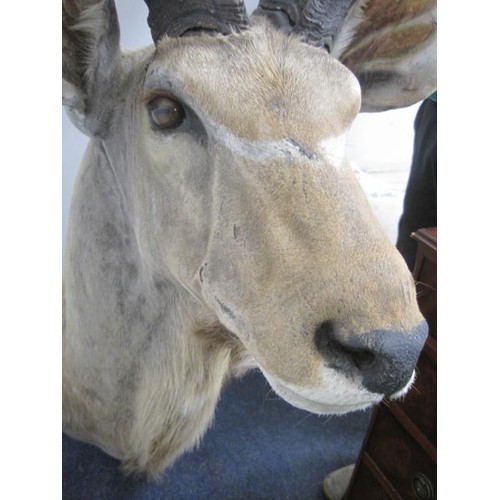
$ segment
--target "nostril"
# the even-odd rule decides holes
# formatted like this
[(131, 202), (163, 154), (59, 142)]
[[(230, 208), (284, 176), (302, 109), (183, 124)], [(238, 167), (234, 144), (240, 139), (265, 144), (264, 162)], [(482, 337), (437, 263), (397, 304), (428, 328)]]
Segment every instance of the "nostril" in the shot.
[(356, 347), (356, 348), (347, 345), (337, 339), (337, 333), (333, 321), (324, 321), (316, 328), (315, 335), (315, 343), (318, 350), (332, 367), (340, 368), (348, 362), (352, 363), (362, 372), (371, 368), (374, 364), (376, 360), (376, 355), (371, 350)]
[(368, 350), (361, 350), (359, 351), (352, 351), (350, 354), (353, 361), (357, 368), (361, 371), (365, 371), (371, 368), (375, 363), (376, 359), (376, 355), (372, 352)]
[(318, 325), (315, 331), (315, 343), (317, 348), (322, 352), (332, 341), (336, 342), (333, 332), (334, 331), (333, 322), (331, 321), (325, 321)]
[(384, 330), (373, 330), (366, 333), (346, 336), (336, 326), (334, 321), (324, 321), (316, 327), (314, 340), (316, 347), (326, 362), (326, 366), (339, 371), (349, 376), (361, 376), (363, 386), (371, 392), (383, 394), (393, 394), (407, 385), (410, 379), (427, 336), (427, 325), (424, 320), (410, 330), (405, 332)]

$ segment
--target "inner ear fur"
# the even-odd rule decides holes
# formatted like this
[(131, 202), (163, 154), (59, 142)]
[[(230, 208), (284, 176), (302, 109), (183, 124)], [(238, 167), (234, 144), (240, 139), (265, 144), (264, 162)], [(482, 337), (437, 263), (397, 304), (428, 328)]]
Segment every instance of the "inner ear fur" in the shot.
[(402, 3), (391, 0), (356, 0), (344, 22), (332, 49), (332, 55), (337, 58), (357, 76), (362, 89), (362, 111), (381, 111), (409, 106), (427, 97), (435, 91), (437, 86), (436, 53), (437, 23), (436, 0), (406, 0)]
[(85, 134), (91, 136), (102, 136), (107, 128), (110, 114), (110, 99), (102, 98), (112, 92), (116, 82), (120, 60), (119, 27), (114, 0), (62, 0), (62, 52), (63, 104), (74, 124)]

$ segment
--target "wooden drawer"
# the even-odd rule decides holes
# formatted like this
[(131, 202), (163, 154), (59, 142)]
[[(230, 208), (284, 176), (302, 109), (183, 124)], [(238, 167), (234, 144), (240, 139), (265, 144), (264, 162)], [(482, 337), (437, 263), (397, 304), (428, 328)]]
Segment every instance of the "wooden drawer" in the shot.
[(351, 487), (349, 498), (363, 500), (386, 500), (389, 498), (399, 499), (391, 493), (389, 485), (389, 492), (374, 478), (377, 475), (376, 466), (368, 457), (364, 456), (358, 467), (356, 474), (357, 480)]
[(362, 462), (372, 461), (383, 476), (378, 480), (383, 484), (386, 479), (392, 485), (386, 493), (386, 498), (390, 497), (391, 488), (403, 499), (419, 498), (413, 489), (419, 486), (418, 482), (426, 482), (429, 494), (426, 498), (435, 498), (436, 486), (436, 464), (419, 444), (396, 419), (386, 406), (381, 406), (373, 425), (371, 434), (366, 444), (364, 452), (366, 456)]
[(425, 318), (429, 326), (429, 335), (437, 341), (437, 296), (436, 289), (431, 287), (426, 283), (419, 282), (417, 278), (416, 283), (416, 288), (419, 307), (422, 314)]
[(417, 365), (417, 377), (414, 386), (402, 401), (385, 401), (374, 410), (369, 428), (349, 486), (343, 498), (355, 500), (373, 500), (386, 499), (401, 500), (432, 500), (436, 498), (437, 476), (437, 421), (437, 372), (436, 368), (437, 356), (437, 231), (435, 227), (417, 230), (412, 236), (419, 242), (413, 276), (417, 286), (417, 299), (422, 313), (429, 325), (429, 335)]
[(429, 325), (429, 333), (433, 338), (437, 340), (437, 232), (436, 228), (427, 228), (419, 230), (412, 234), (412, 237), (419, 242), (417, 250), (413, 274), (416, 284), (417, 296), (420, 309), (422, 313)]
[(413, 387), (409, 392), (401, 401), (391, 402), (391, 406), (399, 407), (426, 438), (435, 448), (437, 445), (437, 395), (436, 342), (430, 337), (425, 344), (424, 349), (420, 356), (417, 367), (417, 377)]

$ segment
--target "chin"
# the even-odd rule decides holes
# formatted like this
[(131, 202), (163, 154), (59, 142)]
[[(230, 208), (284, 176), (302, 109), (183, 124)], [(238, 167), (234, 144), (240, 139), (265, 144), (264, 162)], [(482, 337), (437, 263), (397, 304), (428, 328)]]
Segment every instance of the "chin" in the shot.
[(287, 402), (297, 408), (321, 415), (339, 415), (368, 408), (378, 403), (383, 399), (384, 395), (370, 392), (363, 387), (360, 381), (350, 380), (340, 374), (324, 377), (324, 383), (317, 387), (303, 387), (282, 381), (261, 369), (268, 382), (276, 393)]

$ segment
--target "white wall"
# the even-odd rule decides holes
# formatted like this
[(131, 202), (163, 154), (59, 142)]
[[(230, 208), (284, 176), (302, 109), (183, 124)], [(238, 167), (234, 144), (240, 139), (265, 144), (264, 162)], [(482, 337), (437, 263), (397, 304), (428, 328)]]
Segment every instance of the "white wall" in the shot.
[(346, 151), (349, 159), (379, 221), (391, 241), (395, 244), (397, 237), (397, 231), (399, 219), (402, 212), (403, 202), (412, 154), (414, 133), (413, 122), (420, 103), (406, 108), (378, 113), (365, 113), (358, 115), (351, 129), (348, 139)]
[[(395, 240), (395, 228), (400, 212), (402, 194), (411, 158), (413, 131), (412, 123), (418, 106), (414, 106), (405, 109), (380, 113), (359, 115), (350, 132), (347, 148), (347, 152), (354, 165), (361, 173), (363, 183), (374, 204), (374, 208), (392, 240)], [(72, 188), (80, 160), (88, 139), (74, 127), (63, 111), (62, 122), (63, 128), (62, 173), (62, 220), (63, 240), (65, 235)], [(141, 47), (151, 43), (150, 33), (147, 24), (147, 11), (145, 3), (137, 0), (116, 0), (121, 30), (121, 46), (131, 49)], [(253, 12), (259, 0), (246, 0), (247, 12)]]

